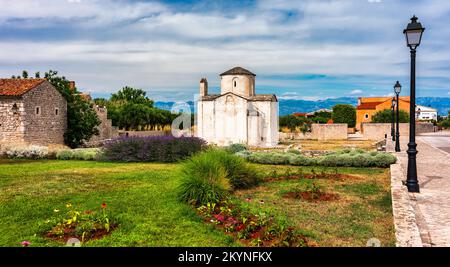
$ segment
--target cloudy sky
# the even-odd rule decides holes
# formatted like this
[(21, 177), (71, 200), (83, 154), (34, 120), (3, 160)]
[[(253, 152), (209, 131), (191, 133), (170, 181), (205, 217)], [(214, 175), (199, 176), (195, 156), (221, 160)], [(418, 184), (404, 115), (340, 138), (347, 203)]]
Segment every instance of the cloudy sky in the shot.
[(406, 95), (409, 87), (409, 50), (406, 46), (402, 31), (412, 15), (416, 14), (426, 29), (418, 54), (418, 96), (450, 97), (450, 0), (339, 0), (290, 1), (286, 0), (260, 1), (179, 1), (95, 0), (0, 0), (0, 77), (9, 77), (26, 69), (32, 73), (52, 69), (77, 82), (78, 88), (95, 96), (106, 96), (126, 85), (145, 89), (150, 97), (159, 100), (190, 100), (197, 91), (200, 78), (207, 77), (212, 91), (218, 91), (220, 73), (234, 66), (242, 66), (257, 74), (257, 93), (276, 93), (281, 99), (321, 99), (345, 96), (362, 96), (389, 95), (396, 80), (401, 80)]

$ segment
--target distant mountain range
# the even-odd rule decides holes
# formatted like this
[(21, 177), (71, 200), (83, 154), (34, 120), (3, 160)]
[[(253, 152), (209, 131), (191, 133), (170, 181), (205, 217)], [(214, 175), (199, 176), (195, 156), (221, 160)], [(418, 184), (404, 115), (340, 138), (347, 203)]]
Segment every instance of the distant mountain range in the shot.
[[(358, 98), (356, 97), (342, 97), (338, 98), (321, 100), (312, 101), (314, 100), (289, 100), (279, 99), (279, 115), (286, 115), (291, 114), (295, 112), (311, 112), (316, 110), (325, 108), (330, 109), (337, 104), (350, 104), (356, 106)], [(438, 115), (447, 115), (450, 108), (450, 98), (446, 97), (418, 97), (416, 100), (416, 104), (425, 106), (429, 106), (438, 110)], [(176, 102), (155, 102), (155, 106), (162, 109), (170, 110), (175, 103)], [(189, 101), (188, 103), (193, 110), (193, 102)]]

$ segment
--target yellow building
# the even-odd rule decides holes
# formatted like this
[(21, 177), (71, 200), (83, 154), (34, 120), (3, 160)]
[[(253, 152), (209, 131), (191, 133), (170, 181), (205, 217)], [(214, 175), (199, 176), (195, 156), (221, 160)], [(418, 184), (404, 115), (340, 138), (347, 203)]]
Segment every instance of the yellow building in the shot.
[[(391, 109), (392, 101), (393, 97), (360, 97), (358, 100), (358, 105), (356, 109), (356, 129), (361, 131), (361, 124), (365, 122), (372, 122), (372, 116), (378, 112), (387, 109)], [(410, 105), (410, 96), (404, 96), (399, 98), (400, 106), (399, 104), (399, 109), (405, 111), (409, 113)]]

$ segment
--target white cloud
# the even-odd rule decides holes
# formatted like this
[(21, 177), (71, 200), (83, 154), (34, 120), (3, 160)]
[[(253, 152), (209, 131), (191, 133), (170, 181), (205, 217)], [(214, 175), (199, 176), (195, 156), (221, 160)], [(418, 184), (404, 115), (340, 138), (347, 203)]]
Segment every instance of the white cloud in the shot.
[(353, 95), (359, 95), (363, 93), (363, 91), (358, 89), (354, 89), (356, 90), (353, 90), (348, 94)]
[[(9, 51), (0, 55), (0, 76), (11, 76), (26, 68), (36, 70), (56, 69), (77, 82), (82, 87), (95, 92), (111, 92), (126, 84), (138, 86), (151, 90), (172, 91), (189, 88), (196, 88), (200, 77), (207, 76), (211, 86), (219, 86), (219, 73), (233, 66), (246, 67), (257, 74), (257, 87), (262, 85), (285, 90), (297, 90), (307, 81), (271, 79), (260, 76), (278, 74), (309, 74), (383, 76), (407, 77), (409, 73), (409, 56), (401, 31), (415, 10), (421, 10), (420, 19), (427, 29), (417, 62), (421, 77), (448, 77), (450, 54), (444, 45), (450, 37), (450, 32), (445, 25), (450, 6), (450, 1), (426, 1), (413, 5), (400, 1), (385, 1), (378, 5), (368, 3), (382, 1), (287, 1), (281, 0), (259, 1), (255, 7), (233, 9), (231, 13), (219, 8), (215, 10), (177, 10), (169, 5), (155, 2), (99, 0), (95, 1), (69, 0), (14, 1), (0, 0), (0, 27), (6, 29), (9, 38), (0, 37), (0, 51)], [(423, 81), (427, 85), (447, 91), (449, 83), (428, 79)], [(347, 88), (362, 88), (366, 91), (379, 81), (373, 78)], [(286, 11), (298, 12), (298, 16), (291, 19), (285, 17)], [(67, 36), (57, 27), (68, 27), (73, 36)], [(288, 95), (284, 97), (303, 97), (307, 90), (296, 95)], [(59, 30), (53, 37), (47, 31), (51, 32), (55, 27)], [(363, 90), (355, 89), (350, 94), (361, 94)], [(12, 33), (28, 28), (15, 37)]]

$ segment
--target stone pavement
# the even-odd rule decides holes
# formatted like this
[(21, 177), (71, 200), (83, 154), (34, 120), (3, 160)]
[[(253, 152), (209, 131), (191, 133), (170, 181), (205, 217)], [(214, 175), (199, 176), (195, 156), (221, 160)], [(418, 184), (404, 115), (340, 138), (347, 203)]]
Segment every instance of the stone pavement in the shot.
[[(402, 180), (406, 180), (407, 158), (407, 144), (409, 137), (401, 137), (401, 148), (402, 152), (396, 153), (394, 152), (399, 160), (399, 163), (391, 166), (391, 175), (394, 217), (396, 228), (397, 246), (450, 246), (450, 154), (447, 152), (450, 147), (450, 132), (426, 133), (416, 138), (418, 154), (417, 155), (417, 167), (420, 189), (420, 193), (408, 193), (406, 187), (400, 184)], [(393, 141), (387, 141), (387, 151), (393, 152)], [(420, 235), (420, 241), (417, 237), (417, 229)]]

